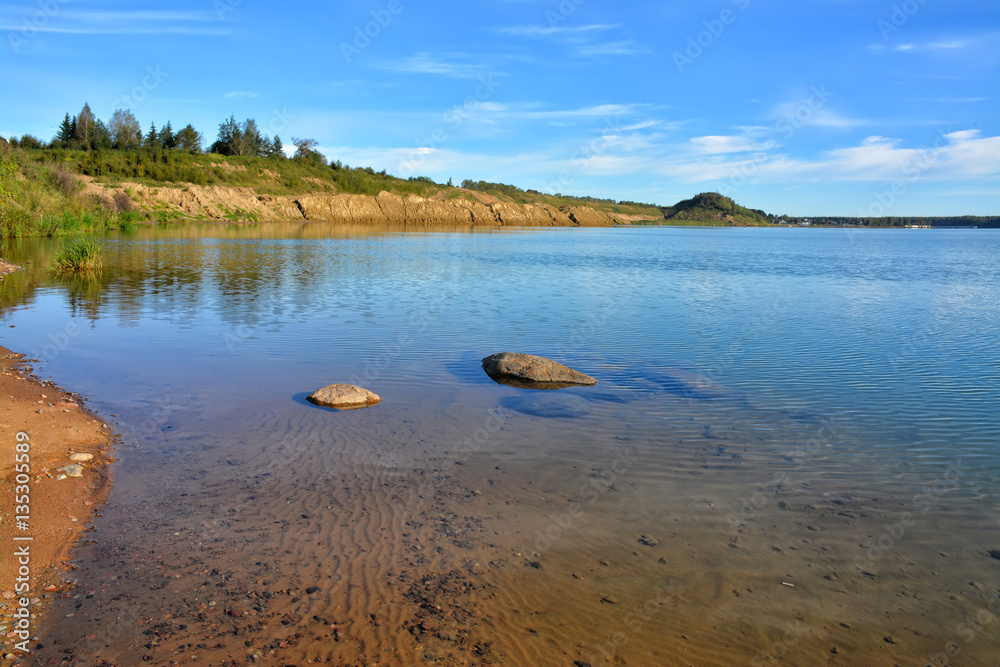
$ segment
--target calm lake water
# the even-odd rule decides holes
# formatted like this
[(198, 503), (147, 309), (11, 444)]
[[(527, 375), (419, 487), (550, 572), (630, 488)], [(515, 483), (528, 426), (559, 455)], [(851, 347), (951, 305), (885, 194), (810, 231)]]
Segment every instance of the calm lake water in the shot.
[[(310, 224), (150, 228), (105, 240), (105, 272), (97, 282), (57, 279), (44, 268), (60, 240), (8, 241), (2, 256), (28, 268), (0, 283), (2, 345), (40, 359), (35, 371), (82, 395), (123, 434), (114, 491), (72, 574), (81, 597), (56, 604), (38, 661), (71, 653), (79, 664), (184, 664), (596, 664), (1000, 665), (1000, 561), (988, 555), (1000, 542), (1000, 232), (985, 230), (764, 230), (684, 228), (403, 231)], [(494, 384), (480, 369), (480, 359), (501, 350), (545, 355), (599, 378), (597, 387), (538, 392)], [(320, 386), (345, 380), (381, 394), (383, 403), (363, 411), (336, 412), (310, 406), (303, 397)]]

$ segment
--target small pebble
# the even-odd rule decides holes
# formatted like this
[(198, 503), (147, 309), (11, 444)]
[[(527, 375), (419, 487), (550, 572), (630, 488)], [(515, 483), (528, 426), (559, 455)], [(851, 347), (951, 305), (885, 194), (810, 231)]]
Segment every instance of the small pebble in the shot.
[(83, 467), (77, 464), (72, 464), (63, 467), (58, 470), (60, 473), (64, 473), (65, 476), (78, 478), (83, 476)]
[(94, 457), (94, 455), (89, 453), (75, 453), (69, 456), (69, 460), (76, 462), (84, 462), (91, 461)]

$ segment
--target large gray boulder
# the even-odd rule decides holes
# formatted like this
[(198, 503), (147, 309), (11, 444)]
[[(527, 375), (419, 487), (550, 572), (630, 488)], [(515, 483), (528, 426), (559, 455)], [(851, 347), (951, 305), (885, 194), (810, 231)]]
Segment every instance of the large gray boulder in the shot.
[(482, 360), (483, 369), (496, 382), (524, 388), (552, 389), (583, 385), (587, 386), (597, 384), (597, 379), (546, 358), (528, 354), (505, 352), (492, 355)]
[(349, 384), (339, 383), (324, 387), (310, 394), (307, 398), (311, 403), (325, 407), (340, 409), (352, 409), (368, 407), (381, 401), (381, 397), (363, 388)]

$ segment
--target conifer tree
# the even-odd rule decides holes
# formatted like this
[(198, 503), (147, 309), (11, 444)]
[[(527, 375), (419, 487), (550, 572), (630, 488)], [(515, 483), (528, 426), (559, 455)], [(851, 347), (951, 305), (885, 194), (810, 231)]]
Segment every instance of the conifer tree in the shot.
[(145, 138), (145, 146), (149, 148), (154, 148), (159, 147), (159, 137), (157, 131), (155, 127), (155, 123), (151, 123), (150, 129), (148, 133)]
[(165, 126), (160, 131), (158, 137), (159, 145), (164, 148), (171, 149), (175, 147), (175, 137), (169, 119)]
[(201, 152), (203, 140), (202, 135), (195, 130), (191, 124), (189, 124), (176, 133), (175, 139), (175, 147), (181, 150), (185, 150), (196, 154)]
[(54, 143), (58, 143), (65, 147), (73, 138), (73, 123), (67, 111), (56, 136)]

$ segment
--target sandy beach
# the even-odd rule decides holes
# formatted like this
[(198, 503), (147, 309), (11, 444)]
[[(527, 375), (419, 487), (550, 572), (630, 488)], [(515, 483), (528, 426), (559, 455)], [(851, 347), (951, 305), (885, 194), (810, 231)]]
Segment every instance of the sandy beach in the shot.
[[(25, 357), (0, 346), (0, 436), (3, 442), (0, 459), (5, 492), (0, 503), (0, 596), (0, 625), (3, 637), (3, 664), (24, 656), (24, 647), (33, 651), (39, 642), (36, 634), (49, 600), (72, 587), (71, 553), (107, 495), (111, 481), (109, 453), (114, 441), (109, 425), (86, 410), (77, 396), (33, 376)], [(78, 465), (82, 470), (64, 467)]]

